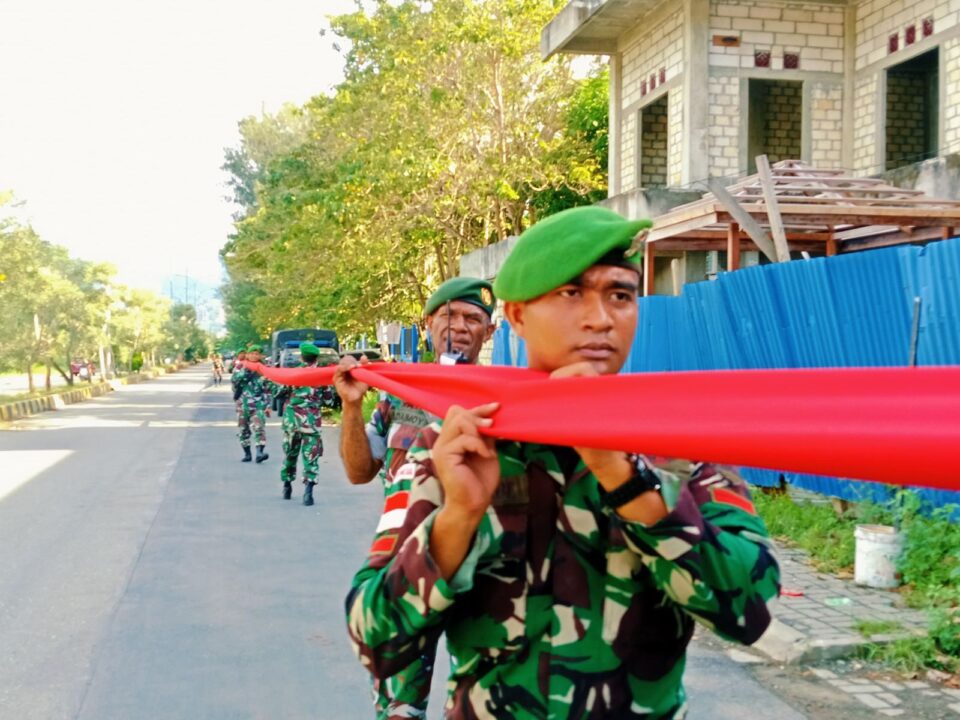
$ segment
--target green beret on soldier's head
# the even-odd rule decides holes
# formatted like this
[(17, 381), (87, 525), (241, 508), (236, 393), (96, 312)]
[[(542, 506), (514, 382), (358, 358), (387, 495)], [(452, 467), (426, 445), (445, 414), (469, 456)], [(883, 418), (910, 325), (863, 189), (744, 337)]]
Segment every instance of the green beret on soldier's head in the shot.
[(318, 357), (320, 353), (319, 349), (313, 343), (309, 342), (304, 342), (300, 344), (299, 349), (302, 357)]
[(578, 277), (592, 266), (597, 264), (623, 266), (640, 271), (640, 255), (646, 230), (653, 226), (650, 220), (627, 220), (614, 211), (597, 206), (587, 206), (569, 209), (550, 216), (534, 224), (520, 236), (500, 270), (493, 284), (494, 292), (503, 301), (527, 301), (540, 296)]
[(457, 277), (446, 281), (430, 296), (425, 305), (424, 312), (425, 316), (430, 316), (441, 306), (449, 301), (460, 301), (470, 303), (484, 310), (488, 315), (492, 315), (495, 305), (495, 300), (491, 284), (487, 281), (480, 279), (468, 277)]

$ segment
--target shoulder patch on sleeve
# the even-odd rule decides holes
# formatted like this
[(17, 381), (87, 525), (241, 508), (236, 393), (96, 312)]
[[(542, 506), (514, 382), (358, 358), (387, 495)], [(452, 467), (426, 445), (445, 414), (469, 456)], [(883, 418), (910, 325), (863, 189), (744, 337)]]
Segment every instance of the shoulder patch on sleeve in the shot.
[(715, 503), (733, 506), (743, 510), (753, 515), (757, 514), (755, 507), (751, 501), (735, 491), (725, 487), (714, 486), (708, 489), (712, 499)]
[(392, 555), (398, 540), (399, 533), (393, 532), (377, 538), (372, 545), (370, 549), (370, 555)]

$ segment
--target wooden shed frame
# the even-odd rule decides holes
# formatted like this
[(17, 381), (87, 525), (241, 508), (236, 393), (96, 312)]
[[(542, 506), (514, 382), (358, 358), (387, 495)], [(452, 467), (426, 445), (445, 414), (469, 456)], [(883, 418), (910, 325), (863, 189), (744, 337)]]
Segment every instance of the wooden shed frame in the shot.
[[(838, 169), (819, 169), (798, 160), (784, 160), (770, 167), (763, 155), (757, 159), (759, 172), (725, 188), (712, 180), (710, 186), (712, 192), (697, 201), (676, 208), (656, 218), (646, 239), (644, 268), (653, 268), (657, 252), (727, 251), (727, 271), (739, 269), (741, 251), (760, 250), (772, 261), (789, 261), (791, 252), (813, 252), (827, 256), (900, 244), (951, 238), (960, 226), (960, 201), (929, 198), (920, 190), (896, 188), (877, 178), (855, 178)], [(644, 295), (654, 294), (654, 272), (644, 272)]]

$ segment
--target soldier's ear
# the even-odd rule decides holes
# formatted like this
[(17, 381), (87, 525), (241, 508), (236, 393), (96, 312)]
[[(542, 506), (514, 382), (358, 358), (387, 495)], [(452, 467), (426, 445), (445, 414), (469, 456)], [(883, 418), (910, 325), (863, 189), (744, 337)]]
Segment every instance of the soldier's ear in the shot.
[(514, 332), (520, 337), (524, 337), (524, 317), (525, 303), (510, 301), (504, 303), (504, 315)]

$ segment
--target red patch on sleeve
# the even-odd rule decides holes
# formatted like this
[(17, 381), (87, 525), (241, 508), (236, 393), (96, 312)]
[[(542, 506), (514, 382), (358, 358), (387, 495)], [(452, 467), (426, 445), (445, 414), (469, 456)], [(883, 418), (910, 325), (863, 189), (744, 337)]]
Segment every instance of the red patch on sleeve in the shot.
[(751, 501), (739, 494), (727, 488), (719, 488), (710, 489), (714, 502), (725, 504), (737, 507), (753, 515), (757, 514), (754, 506)]
[(386, 513), (395, 510), (405, 509), (407, 506), (409, 496), (409, 492), (401, 491), (388, 496), (385, 501), (383, 513)]
[(397, 542), (398, 536), (395, 532), (376, 539), (370, 549), (370, 555), (392, 554)]

